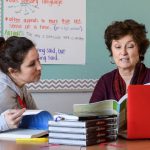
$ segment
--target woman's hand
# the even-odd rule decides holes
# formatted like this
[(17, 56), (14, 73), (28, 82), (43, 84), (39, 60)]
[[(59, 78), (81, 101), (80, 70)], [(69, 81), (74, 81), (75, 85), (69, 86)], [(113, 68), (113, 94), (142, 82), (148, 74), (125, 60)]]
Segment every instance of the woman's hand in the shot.
[(10, 129), (17, 128), (22, 118), (22, 114), (24, 113), (26, 109), (24, 108), (20, 109), (11, 109), (7, 110), (4, 112), (4, 116), (6, 120), (7, 124)]

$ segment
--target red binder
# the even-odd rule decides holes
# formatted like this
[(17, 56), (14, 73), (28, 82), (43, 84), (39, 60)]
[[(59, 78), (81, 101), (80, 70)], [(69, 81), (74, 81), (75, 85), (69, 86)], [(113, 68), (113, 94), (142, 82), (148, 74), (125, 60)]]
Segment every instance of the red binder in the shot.
[(129, 85), (128, 90), (127, 110), (127, 138), (130, 139), (141, 139), (150, 138), (150, 85)]

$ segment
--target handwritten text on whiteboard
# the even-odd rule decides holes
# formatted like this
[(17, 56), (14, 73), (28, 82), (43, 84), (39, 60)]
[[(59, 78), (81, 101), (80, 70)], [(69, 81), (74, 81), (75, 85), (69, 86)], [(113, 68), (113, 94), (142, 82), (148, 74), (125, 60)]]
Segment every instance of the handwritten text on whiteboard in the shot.
[(85, 51), (86, 29), (85, 25), (86, 19), (86, 4), (85, 0), (5, 0), (4, 3), (4, 17), (3, 34), (5, 37), (14, 36), (24, 36), (29, 38), (34, 41), (37, 47), (38, 53), (39, 51), (40, 59), (42, 64), (85, 64)]

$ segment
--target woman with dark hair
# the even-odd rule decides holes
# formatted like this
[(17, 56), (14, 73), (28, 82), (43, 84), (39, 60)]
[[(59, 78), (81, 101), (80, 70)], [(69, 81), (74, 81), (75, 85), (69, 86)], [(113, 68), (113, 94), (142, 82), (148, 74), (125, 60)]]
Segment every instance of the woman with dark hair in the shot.
[(116, 69), (103, 75), (98, 81), (96, 85), (90, 100), (90, 104), (91, 103), (103, 100), (114, 99), (118, 101), (122, 96), (126, 94), (128, 87), (129, 84), (145, 84), (149, 82), (150, 82), (150, 69), (145, 66), (142, 62), (144, 59), (145, 54), (148, 48), (150, 43), (147, 37), (146, 36), (147, 31), (146, 30), (145, 25), (139, 23), (133, 20), (129, 19), (128, 20), (120, 21), (116, 21), (114, 22), (106, 28), (104, 37), (105, 39), (105, 43), (110, 53), (110, 57), (112, 58), (114, 64), (116, 64)]
[(32, 41), (24, 37), (19, 37), (11, 36), (13, 37), (9, 37), (6, 41), (2, 36), (0, 39), (0, 115), (0, 131), (4, 131), (10, 129), (17, 128), (22, 118), (22, 115), (26, 109), (37, 109), (37, 107), (30, 93), (27, 92), (25, 85), (27, 83), (36, 82), (40, 79), (41, 73), (41, 65), (39, 59), (39, 55)]

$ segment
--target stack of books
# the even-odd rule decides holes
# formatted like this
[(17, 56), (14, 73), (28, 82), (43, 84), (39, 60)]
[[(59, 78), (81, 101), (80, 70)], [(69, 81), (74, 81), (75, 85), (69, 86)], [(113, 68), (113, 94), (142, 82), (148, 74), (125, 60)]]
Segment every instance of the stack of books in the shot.
[(65, 119), (63, 120), (59, 118), (60, 119), (53, 117), (57, 120), (51, 120), (48, 122), (49, 130), (49, 143), (54, 144), (59, 144), (74, 145), (87, 146), (97, 144), (104, 142), (113, 141), (117, 139), (117, 134), (118, 130), (117, 123), (117, 116), (115, 115), (111, 115), (113, 116), (102, 116), (80, 117), (74, 116), (74, 119), (71, 120), (71, 117), (69, 120)]

